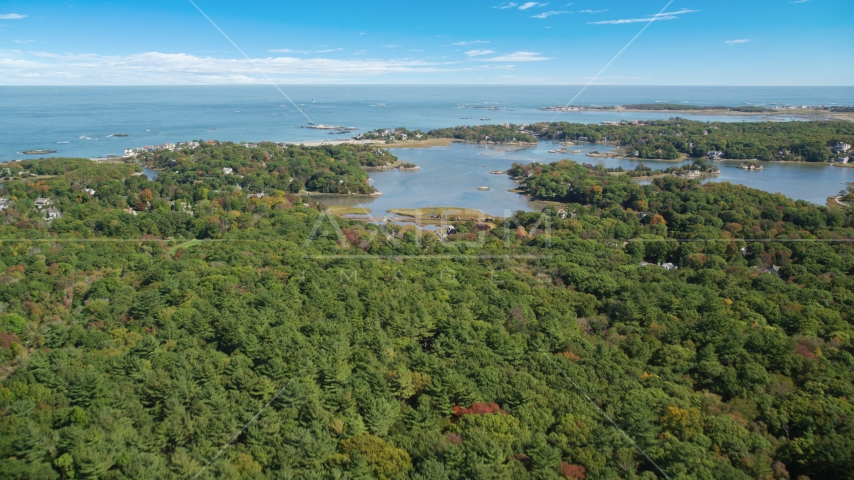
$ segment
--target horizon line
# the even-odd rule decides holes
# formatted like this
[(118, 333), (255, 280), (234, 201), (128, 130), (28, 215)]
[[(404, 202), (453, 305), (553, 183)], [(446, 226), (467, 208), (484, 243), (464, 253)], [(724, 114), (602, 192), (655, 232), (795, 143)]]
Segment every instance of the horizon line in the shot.
[[(360, 86), (375, 86), (379, 87), (402, 86), (457, 87), (471, 86), (518, 87), (554, 87), (561, 86), (574, 87), (585, 87), (583, 83), (433, 83), (278, 83), (279, 85), (321, 87)], [(269, 87), (269, 84), (213, 83), (176, 83), (172, 84), (46, 84), (38, 85), (16, 84), (0, 84), (0, 88), (7, 87), (49, 88), (54, 87)], [(667, 87), (726, 88), (854, 88), (854, 84), (850, 85), (745, 85), (701, 84), (602, 84), (590, 86), (591, 88), (602, 87)]]

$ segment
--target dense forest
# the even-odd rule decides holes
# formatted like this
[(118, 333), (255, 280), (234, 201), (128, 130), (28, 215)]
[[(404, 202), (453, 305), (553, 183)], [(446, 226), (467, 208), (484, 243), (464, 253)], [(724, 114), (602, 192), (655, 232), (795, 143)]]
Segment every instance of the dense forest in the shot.
[[(445, 241), (406, 226), (367, 224), (330, 216), (288, 187), (292, 176), (307, 183), (330, 174), (354, 175), (347, 167), (385, 157), (370, 150), (259, 146), (210, 145), (198, 150), (144, 157), (162, 168), (156, 181), (135, 174), (139, 167), (60, 160), (16, 164), (46, 176), (4, 182), (1, 195), (9, 201), (0, 234), (0, 479), (317, 478), (444, 479), (493, 478), (574, 479), (854, 479), (854, 230), (850, 210), (832, 210), (730, 184), (706, 184), (668, 176), (646, 185), (570, 162), (513, 166), (510, 172), (530, 194), (556, 203), (541, 212), (518, 213), (486, 231), (476, 222), (461, 223)], [(48, 222), (32, 201), (48, 197), (64, 215)], [(233, 188), (239, 174), (245, 191)], [(249, 199), (248, 190), (268, 193)]]
[(720, 122), (709, 123), (679, 119), (665, 121), (649, 121), (638, 124), (602, 125), (560, 122), (535, 124), (529, 128), (542, 139), (561, 141), (615, 142), (629, 155), (636, 155), (641, 158), (677, 159), (682, 155), (698, 158), (706, 157), (711, 150), (721, 152), (720, 157), (730, 159), (785, 160), (792, 161), (825, 162), (833, 157), (832, 147), (838, 142), (854, 143), (854, 123), (841, 121), (809, 122)]
[(239, 186), (248, 192), (257, 193), (269, 190), (280, 190), (295, 193), (305, 190), (316, 192), (343, 194), (370, 194), (376, 190), (368, 184), (368, 175), (361, 167), (380, 167), (396, 163), (398, 159), (390, 153), (370, 146), (349, 144), (306, 148), (295, 145), (282, 146), (274, 143), (262, 143), (251, 148), (244, 145), (218, 142), (214, 144), (203, 143), (199, 148), (173, 151), (161, 150), (143, 155), (140, 161), (144, 164), (165, 172), (161, 175), (169, 178), (168, 182), (203, 184), (207, 190)]

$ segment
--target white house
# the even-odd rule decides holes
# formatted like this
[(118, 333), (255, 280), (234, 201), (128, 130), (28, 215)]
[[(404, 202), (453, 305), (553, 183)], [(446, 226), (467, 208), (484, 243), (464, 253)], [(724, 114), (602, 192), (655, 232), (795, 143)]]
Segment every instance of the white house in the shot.
[(124, 150), (124, 156), (127, 157), (131, 157), (136, 155), (136, 153), (134, 149), (130, 148)]
[(42, 197), (40, 197), (35, 200), (35, 204), (36, 208), (40, 209), (51, 206), (52, 204), (52, 200)]
[(51, 207), (45, 210), (45, 216), (47, 220), (51, 220), (55, 219), (60, 218), (62, 217), (62, 213), (57, 209), (53, 207)]
[(0, 198), (0, 210), (6, 210), (9, 206), (9, 200), (6, 198)]
[(672, 263), (668, 263), (662, 263), (660, 266), (665, 269), (669, 271), (674, 271), (678, 269), (678, 267)]
[(95, 196), (97, 192), (93, 189), (89, 188), (85, 188), (82, 190), (90, 196)]
[(232, 175), (233, 173), (233, 169), (228, 167), (221, 168), (224, 175)]
[(839, 153), (847, 153), (849, 149), (850, 151), (851, 145), (848, 144), (843, 142), (838, 142), (833, 149)]
[(721, 158), (724, 154), (724, 152), (715, 150), (713, 151), (709, 151), (707, 154), (708, 158), (713, 159), (717, 159)]

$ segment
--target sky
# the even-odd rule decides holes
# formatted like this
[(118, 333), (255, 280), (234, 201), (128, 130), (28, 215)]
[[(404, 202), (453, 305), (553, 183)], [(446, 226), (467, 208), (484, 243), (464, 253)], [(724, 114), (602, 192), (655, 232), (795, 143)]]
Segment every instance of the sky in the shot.
[(169, 85), (202, 84), (517, 84), (643, 85), (854, 86), (854, 0), (589, 0), (536, 2), (471, 0), (393, 1), (299, 1), (147, 0), (143, 2), (6, 0), (0, 1), (0, 85)]

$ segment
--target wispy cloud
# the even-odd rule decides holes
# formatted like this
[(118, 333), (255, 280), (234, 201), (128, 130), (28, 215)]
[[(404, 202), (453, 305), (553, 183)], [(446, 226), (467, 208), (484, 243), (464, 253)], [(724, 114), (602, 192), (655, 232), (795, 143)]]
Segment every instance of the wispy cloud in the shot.
[(452, 46), (467, 46), (479, 44), (487, 44), (491, 42), (489, 41), (477, 40), (473, 41), (462, 41), (450, 44)]
[(14, 43), (23, 44), (27, 44), (32, 43), (35, 41), (33, 40), (14, 40)]
[(504, 55), (485, 59), (485, 61), (498, 62), (532, 62), (550, 60), (552, 58), (542, 57), (540, 52), (519, 51), (514, 53)]
[(8, 20), (23, 19), (27, 17), (27, 15), (23, 15), (15, 13), (10, 13), (8, 14), (0, 14), (0, 20)]
[(608, 11), (610, 9), (594, 10), (590, 9), (587, 9), (579, 11), (579, 13), (584, 14), (590, 14), (603, 13)]
[(796, 4), (805, 3), (809, 1), (810, 0), (795, 0), (788, 3), (792, 4)]
[(513, 2), (510, 2), (508, 3), (493, 7), (493, 8), (500, 9), (509, 9), (518, 6), (518, 4)]
[(475, 56), (479, 56), (493, 54), (496, 52), (492, 50), (471, 50), (466, 52), (465, 51), (465, 55), (472, 57)]
[(388, 48), (397, 48), (398, 46), (399, 45), (391, 44), (385, 44), (387, 45), (383, 45), (383, 47)]
[(678, 19), (680, 15), (699, 12), (696, 10), (681, 9), (683, 10), (672, 12), (665, 12), (651, 15), (641, 18), (635, 18), (612, 20), (593, 22), (588, 22), (588, 24), (595, 25), (612, 25), (623, 24), (642, 23)]
[(737, 39), (733, 40), (729, 40), (724, 42), (728, 45), (735, 45), (748, 43), (752, 40), (748, 39)]
[(343, 51), (345, 49), (341, 48), (337, 48), (333, 49), (328, 49), (320, 50), (316, 50), (315, 53), (327, 53), (339, 51)]
[(548, 3), (530, 2), (526, 2), (518, 7), (519, 10), (523, 10), (523, 11), (531, 8), (540, 7), (544, 7), (548, 5)]
[(289, 53), (308, 54), (312, 53), (311, 51), (303, 50), (295, 50), (286, 48), (284, 49), (269, 49), (268, 52), (273, 53)]
[(573, 12), (569, 11), (546, 11), (548, 12), (543, 12), (539, 14), (532, 16), (532, 18), (543, 19), (547, 18), (554, 15), (566, 14), (570, 14)]

